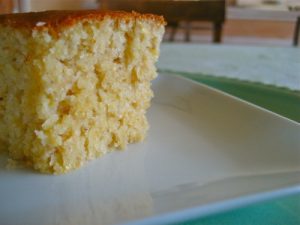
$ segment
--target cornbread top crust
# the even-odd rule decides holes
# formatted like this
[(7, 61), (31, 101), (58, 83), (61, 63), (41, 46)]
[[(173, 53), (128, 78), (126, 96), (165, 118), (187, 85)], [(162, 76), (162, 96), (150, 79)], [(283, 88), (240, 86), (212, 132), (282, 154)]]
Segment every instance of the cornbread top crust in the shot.
[(67, 26), (70, 26), (79, 21), (83, 19), (102, 20), (107, 17), (118, 19), (129, 20), (135, 19), (134, 20), (140, 19), (145, 20), (151, 20), (160, 25), (165, 25), (166, 23), (163, 17), (164, 16), (160, 16), (151, 14), (141, 14), (136, 12), (114, 11), (87, 10), (74, 11), (61, 10), (55, 10), (51, 11), (35, 12), (26, 13), (6, 14), (0, 15), (0, 24), (5, 25), (22, 28), (36, 29), (45, 28), (56, 30), (60, 29)]

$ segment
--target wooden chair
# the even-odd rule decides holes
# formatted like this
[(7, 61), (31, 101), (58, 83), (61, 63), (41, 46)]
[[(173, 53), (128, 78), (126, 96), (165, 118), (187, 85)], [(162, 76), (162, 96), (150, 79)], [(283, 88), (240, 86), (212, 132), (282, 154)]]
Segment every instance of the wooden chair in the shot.
[(212, 38), (214, 43), (220, 43), (222, 34), (222, 27), (225, 20), (225, 0), (157, 0), (103, 0), (100, 2), (102, 9), (118, 10), (131, 11), (135, 11), (143, 13), (151, 13), (163, 15), (168, 22), (168, 26), (172, 28), (172, 31), (170, 37), (170, 41), (174, 40), (175, 34), (180, 22), (185, 21), (187, 25), (185, 28), (186, 29), (185, 40), (188, 41), (190, 40), (190, 34), (191, 26), (189, 26), (191, 21), (207, 21), (213, 23), (213, 33)]
[(295, 27), (294, 34), (293, 44), (294, 46), (298, 46), (299, 39), (300, 27), (300, 15), (297, 19)]

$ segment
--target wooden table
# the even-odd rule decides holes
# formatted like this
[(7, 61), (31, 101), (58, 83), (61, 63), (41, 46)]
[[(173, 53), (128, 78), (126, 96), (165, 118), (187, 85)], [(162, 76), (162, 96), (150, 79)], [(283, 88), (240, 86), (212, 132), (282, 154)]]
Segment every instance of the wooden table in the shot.
[[(213, 42), (217, 43), (221, 42), (222, 31), (222, 27), (225, 20), (225, 0), (105, 0), (101, 2), (101, 7), (104, 9), (119, 10), (132, 11), (132, 10), (143, 13), (151, 13), (163, 15), (167, 21), (170, 27), (174, 28), (170, 40), (174, 39), (175, 31), (179, 24), (179, 22), (184, 21), (188, 24), (192, 21), (207, 21), (213, 23)], [(185, 40), (188, 41), (190, 40), (190, 31), (191, 27), (187, 24), (186, 31), (186, 35)]]

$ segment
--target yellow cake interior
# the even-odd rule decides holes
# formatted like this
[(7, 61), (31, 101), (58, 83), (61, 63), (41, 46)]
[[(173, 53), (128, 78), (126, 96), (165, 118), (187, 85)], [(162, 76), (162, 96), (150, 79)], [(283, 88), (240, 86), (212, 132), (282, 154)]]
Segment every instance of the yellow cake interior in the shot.
[(25, 162), (33, 168), (42, 172), (60, 174), (81, 166), (87, 161), (95, 158), (113, 149), (123, 149), (127, 144), (140, 141), (145, 138), (148, 125), (145, 114), (153, 94), (150, 88), (150, 81), (156, 77), (155, 63), (159, 54), (159, 46), (164, 30), (164, 26), (149, 19), (126, 19), (107, 16), (100, 20), (87, 18), (79, 20), (75, 23), (60, 30), (58, 34), (51, 32), (42, 21), (32, 29), (0, 24), (0, 150), (8, 152), (11, 158)]

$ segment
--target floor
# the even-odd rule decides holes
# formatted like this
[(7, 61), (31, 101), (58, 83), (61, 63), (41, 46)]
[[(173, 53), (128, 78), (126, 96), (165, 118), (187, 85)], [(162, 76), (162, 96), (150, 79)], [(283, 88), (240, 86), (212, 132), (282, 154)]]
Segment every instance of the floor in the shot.
[[(294, 30), (295, 23), (288, 21), (272, 21), (250, 20), (244, 20), (228, 19), (224, 25), (223, 36), (223, 43), (228, 44), (254, 45), (277, 46), (291, 46)], [(207, 43), (211, 42), (211, 29), (195, 29), (192, 31), (191, 40), (192, 42)], [(175, 40), (181, 42), (184, 40), (184, 29), (179, 29), (176, 35)], [(191, 26), (196, 27), (211, 28), (211, 25), (207, 23), (202, 23), (196, 22)], [(170, 33), (168, 29), (164, 40), (167, 40)]]

